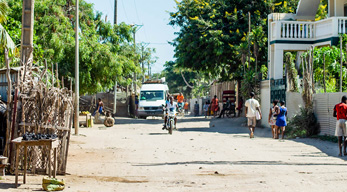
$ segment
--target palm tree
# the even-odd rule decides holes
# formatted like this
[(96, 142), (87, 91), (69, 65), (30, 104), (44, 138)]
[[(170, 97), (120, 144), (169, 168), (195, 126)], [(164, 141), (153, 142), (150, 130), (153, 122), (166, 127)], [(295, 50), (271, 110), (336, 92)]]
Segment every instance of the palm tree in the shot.
[(238, 53), (238, 57), (239, 57), (243, 65), (243, 71), (245, 75), (245, 63), (247, 59), (248, 49), (248, 44), (245, 42), (241, 43), (240, 44), (237, 48), (236, 47)]
[(6, 1), (7, 0), (0, 0), (0, 46), (5, 49), (6, 49), (11, 53), (9, 54), (13, 54), (16, 48), (16, 46), (12, 39), (2, 24), (5, 24), (7, 20), (7, 16), (9, 9), (8, 5)]

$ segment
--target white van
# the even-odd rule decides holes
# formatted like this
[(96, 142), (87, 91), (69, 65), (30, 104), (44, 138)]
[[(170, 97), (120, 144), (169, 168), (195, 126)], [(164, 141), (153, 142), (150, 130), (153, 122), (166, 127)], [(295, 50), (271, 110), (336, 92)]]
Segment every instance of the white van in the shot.
[(149, 116), (158, 116), (163, 117), (163, 110), (162, 105), (165, 105), (166, 101), (167, 94), (169, 90), (167, 85), (166, 84), (158, 83), (154, 83), (152, 84), (143, 84), (141, 88), (140, 93), (138, 108), (138, 113), (137, 113), (139, 118), (145, 118)]

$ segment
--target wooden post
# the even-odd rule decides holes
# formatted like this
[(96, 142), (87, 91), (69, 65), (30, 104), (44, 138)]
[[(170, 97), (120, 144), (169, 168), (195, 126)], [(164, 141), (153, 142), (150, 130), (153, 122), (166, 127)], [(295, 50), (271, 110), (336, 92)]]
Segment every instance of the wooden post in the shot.
[(45, 58), (44, 62), (45, 66), (45, 73), (46, 83), (46, 87), (48, 84), (48, 74), (47, 76), (48, 70), (47, 61)]
[(52, 87), (54, 87), (54, 65), (52, 62), (51, 66), (52, 70), (51, 68), (52, 78)]
[[(27, 48), (29, 48), (33, 47), (33, 42), (34, 14), (34, 8), (35, 0), (23, 0), (22, 13), (22, 26), (21, 45), (21, 55), (20, 59), (24, 66), (30, 58), (31, 60), (33, 56), (33, 55), (31, 51)], [(30, 53), (29, 57), (26, 56)]]
[[(12, 99), (11, 94), (12, 90), (12, 86), (10, 72), (10, 67), (8, 55), (8, 51), (5, 47), (5, 61), (7, 69), (6, 73), (8, 89), (7, 92), (7, 102), (6, 119), (7, 123), (6, 128), (6, 140), (5, 144), (4, 155), (9, 157), (8, 153), (7, 155), (8, 149), (8, 145), (10, 145), (10, 136), (11, 124), (10, 120), (11, 114), (11, 107)], [(19, 80), (18, 78), (17, 81)], [(9, 159), (11, 159), (10, 157)]]
[[(24, 167), (23, 180), (23, 184), (27, 183), (26, 182), (26, 178), (27, 166), (27, 147), (25, 144), (24, 149), (24, 157), (23, 161)], [(17, 147), (19, 147), (18, 145)]]
[(58, 63), (56, 63), (56, 72), (55, 76), (56, 74), (57, 87), (60, 88), (60, 83), (57, 81), (59, 80), (58, 73)]
[(75, 78), (75, 119), (75, 124), (74, 122), (75, 130), (75, 135), (78, 135), (79, 123), (79, 41), (78, 37), (79, 21), (79, 0), (76, 0), (76, 14), (75, 37)]
[(324, 93), (326, 93), (326, 84), (325, 80), (326, 76), (326, 70), (325, 72), (326, 68), (325, 53), (323, 55), (323, 79)]

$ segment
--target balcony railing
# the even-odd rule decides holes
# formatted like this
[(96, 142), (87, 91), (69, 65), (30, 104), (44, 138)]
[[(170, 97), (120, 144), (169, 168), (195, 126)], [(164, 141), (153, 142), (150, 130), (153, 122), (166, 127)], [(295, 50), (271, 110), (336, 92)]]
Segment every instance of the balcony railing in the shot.
[(327, 19), (314, 22), (292, 21), (275, 21), (271, 23), (271, 41), (278, 40), (309, 41), (322, 39), (331, 37), (336, 36), (347, 33), (347, 17), (332, 17)]

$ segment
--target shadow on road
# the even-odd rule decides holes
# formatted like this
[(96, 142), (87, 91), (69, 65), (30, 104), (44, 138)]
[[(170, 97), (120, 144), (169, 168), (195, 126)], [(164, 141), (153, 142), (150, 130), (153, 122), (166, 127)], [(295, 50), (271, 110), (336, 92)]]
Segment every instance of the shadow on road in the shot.
[[(15, 188), (15, 184), (9, 183), (1, 183), (0, 185), (0, 189), (6, 189)], [(18, 184), (19, 187), (21, 184)]]
[[(179, 131), (184, 132), (209, 132), (213, 133), (230, 134), (249, 134), (249, 130), (246, 126), (246, 118), (240, 117), (236, 117), (238, 118), (232, 118), (212, 119), (208, 119), (200, 118), (197, 120), (204, 121), (210, 121), (209, 123), (209, 127), (201, 127), (193, 128), (195, 127), (180, 128)], [(264, 128), (258, 128), (258, 126), (255, 130), (255, 136), (258, 137), (271, 137), (271, 130)], [(247, 136), (242, 135), (237, 135), (237, 136), (242, 137), (249, 137)]]
[(284, 165), (303, 166), (321, 165), (326, 166), (346, 166), (347, 164), (345, 163), (311, 163), (303, 162), (303, 163), (276, 161), (188, 161), (184, 162), (174, 162), (168, 163), (170, 162), (161, 163), (157, 163), (139, 164), (135, 164), (132, 166), (154, 166), (173, 165), (187, 165), (185, 164), (194, 165), (226, 165), (230, 164), (231, 165)]
[[(120, 124), (148, 124), (152, 125), (159, 124), (163, 124), (164, 120), (163, 118), (157, 117), (154, 119), (151, 117), (146, 118), (148, 119), (137, 119), (133, 118), (117, 117), (115, 121), (115, 125)], [(201, 121), (202, 122), (206, 122), (210, 120), (199, 117), (185, 116), (187, 117), (181, 118), (183, 117), (178, 117), (178, 122), (181, 123), (197, 122)]]
[(159, 119), (142, 119), (128, 118), (124, 118), (118, 117), (120, 118), (116, 118), (115, 123), (115, 125), (120, 124), (149, 124), (154, 125), (159, 124), (163, 124), (163, 120), (158, 118)]
[[(247, 126), (247, 120), (243, 116), (239, 118), (234, 118), (214, 119), (210, 119), (209, 127), (198, 127), (194, 128), (194, 127), (181, 128), (177, 131), (184, 132), (205, 132), (227, 134), (233, 134), (233, 137), (239, 137), (248, 138), (249, 130)], [(316, 154), (310, 154), (304, 153), (300, 156), (316, 157), (329, 156), (339, 158), (345, 161), (347, 160), (346, 157), (338, 157), (338, 148), (337, 144), (327, 141), (323, 141), (318, 139), (308, 138), (302, 138), (298, 139), (290, 139), (288, 140), (312, 146), (316, 148), (320, 151)], [(271, 128), (258, 128), (258, 126), (255, 130), (255, 138), (272, 138)], [(287, 140), (289, 139), (284, 139)]]

